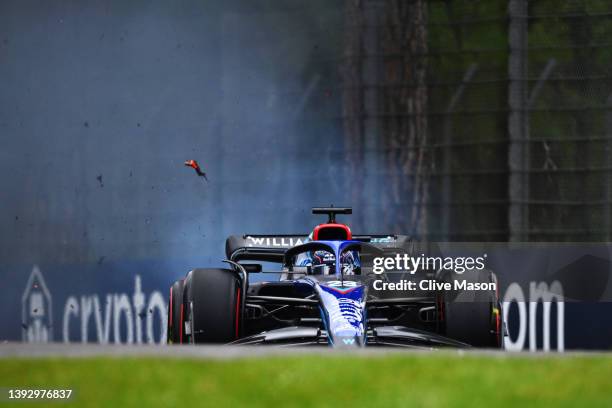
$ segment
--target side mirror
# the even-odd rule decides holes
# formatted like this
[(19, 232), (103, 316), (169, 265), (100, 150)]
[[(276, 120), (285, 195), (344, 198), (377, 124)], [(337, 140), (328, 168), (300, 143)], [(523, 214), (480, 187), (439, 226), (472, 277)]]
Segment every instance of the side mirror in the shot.
[(262, 265), (253, 263), (243, 264), (241, 263), (240, 265), (244, 268), (247, 273), (258, 273), (262, 272)]

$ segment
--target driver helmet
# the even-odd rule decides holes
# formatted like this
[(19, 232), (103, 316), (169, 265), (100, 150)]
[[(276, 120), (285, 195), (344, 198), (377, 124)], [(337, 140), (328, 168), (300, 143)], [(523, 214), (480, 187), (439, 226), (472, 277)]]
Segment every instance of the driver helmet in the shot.
[(317, 250), (310, 253), (312, 273), (316, 275), (329, 275), (335, 273), (335, 255), (331, 252), (324, 250)]

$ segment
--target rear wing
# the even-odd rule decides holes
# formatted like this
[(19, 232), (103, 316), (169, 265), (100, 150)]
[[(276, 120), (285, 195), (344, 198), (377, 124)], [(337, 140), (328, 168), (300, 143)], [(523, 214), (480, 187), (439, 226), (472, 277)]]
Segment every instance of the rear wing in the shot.
[[(237, 261), (244, 259), (274, 262), (282, 262), (284, 254), (286, 250), (309, 241), (308, 235), (255, 235), (248, 234), (244, 235), (232, 235), (227, 238), (225, 251), (227, 259)], [(363, 242), (369, 243), (382, 249), (391, 248), (405, 247), (414, 241), (408, 236), (404, 235), (393, 235), (378, 234), (374, 235), (353, 235), (353, 240)]]

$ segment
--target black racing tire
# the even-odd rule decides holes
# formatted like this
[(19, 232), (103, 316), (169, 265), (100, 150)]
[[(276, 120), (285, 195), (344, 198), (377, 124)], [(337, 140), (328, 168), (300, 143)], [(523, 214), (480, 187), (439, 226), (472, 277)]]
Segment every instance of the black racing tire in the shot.
[(240, 303), (241, 289), (240, 282), (235, 272), (227, 269), (195, 269), (186, 276), (184, 294), (184, 308), (187, 313), (185, 318), (190, 329), (186, 339), (190, 343), (208, 343), (221, 344), (231, 342), (239, 337), (239, 332), (241, 316)]
[[(483, 291), (459, 290), (461, 291), (442, 291), (440, 295), (441, 301), (439, 306), (440, 310), (440, 320), (442, 332), (445, 336), (468, 344), (474, 347), (499, 349), (503, 347), (501, 304), (498, 295), (498, 291), (489, 290)], [(460, 280), (464, 279), (469, 283), (497, 283), (497, 279), (494, 273), (488, 270), (470, 270), (462, 274), (448, 273), (441, 279), (452, 284), (455, 279)]]
[(182, 334), (183, 324), (181, 318), (181, 309), (183, 305), (184, 280), (178, 280), (170, 287), (170, 294), (168, 312), (167, 339), (167, 344), (180, 344), (182, 339)]

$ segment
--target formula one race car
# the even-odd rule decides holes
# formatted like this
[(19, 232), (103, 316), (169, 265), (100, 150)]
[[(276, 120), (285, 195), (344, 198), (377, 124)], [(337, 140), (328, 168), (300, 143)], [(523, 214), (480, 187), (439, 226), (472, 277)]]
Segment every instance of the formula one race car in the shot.
[[(452, 282), (454, 272), (445, 270), (426, 271), (410, 274), (400, 271), (374, 274), (372, 265), (376, 258), (401, 254), (423, 254), (438, 251), (436, 245), (419, 242), (402, 235), (353, 235), (347, 225), (336, 222), (336, 214), (352, 214), (351, 208), (313, 208), (313, 214), (328, 214), (328, 222), (315, 227), (310, 235), (286, 235), (268, 236), (254, 235), (230, 236), (226, 242), (227, 269), (194, 269), (171, 286), (168, 313), (168, 344), (197, 343), (303, 345), (330, 345), (336, 347), (385, 346), (424, 347), (473, 347), (503, 348), (503, 329), (501, 307), (496, 290), (440, 290), (440, 285), (413, 286), (413, 290), (380, 290), (382, 281), (386, 287), (404, 287), (407, 281)], [(496, 277), (490, 270), (467, 270), (460, 278), (469, 284), (496, 287)]]

